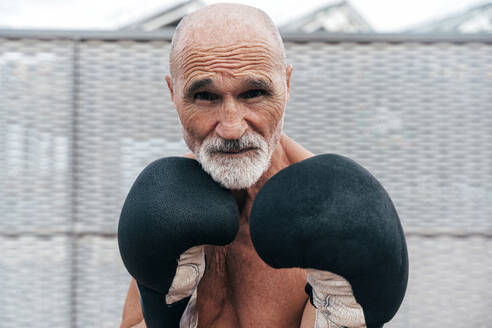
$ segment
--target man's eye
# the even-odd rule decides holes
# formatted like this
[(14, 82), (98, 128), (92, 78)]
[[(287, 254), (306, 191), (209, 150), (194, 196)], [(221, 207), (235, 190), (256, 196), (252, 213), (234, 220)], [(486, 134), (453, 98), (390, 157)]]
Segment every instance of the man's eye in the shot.
[(255, 98), (266, 94), (266, 91), (264, 90), (258, 89), (254, 89), (245, 92), (241, 94), (241, 97), (246, 99)]
[(208, 92), (199, 92), (194, 95), (194, 99), (196, 100), (213, 101), (218, 99), (218, 96), (212, 93)]

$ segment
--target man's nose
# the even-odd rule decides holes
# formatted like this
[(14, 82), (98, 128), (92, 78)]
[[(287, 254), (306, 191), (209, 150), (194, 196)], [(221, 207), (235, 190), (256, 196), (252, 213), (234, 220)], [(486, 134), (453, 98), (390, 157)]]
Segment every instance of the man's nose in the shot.
[(234, 140), (238, 139), (243, 135), (246, 130), (248, 126), (244, 118), (244, 111), (239, 104), (237, 104), (234, 100), (226, 99), (219, 115), (219, 122), (216, 128), (217, 135), (224, 139)]

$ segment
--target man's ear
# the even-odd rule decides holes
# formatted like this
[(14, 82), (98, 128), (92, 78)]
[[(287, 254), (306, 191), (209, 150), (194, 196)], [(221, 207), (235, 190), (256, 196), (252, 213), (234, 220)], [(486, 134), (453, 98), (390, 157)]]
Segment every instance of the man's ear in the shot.
[(290, 81), (293, 68), (292, 64), (289, 64), (286, 69), (286, 76), (287, 94), (287, 100), (291, 99), (290, 98)]
[(165, 78), (168, 88), (170, 92), (170, 96), (173, 103), (174, 103), (174, 88), (173, 84), (172, 79), (169, 75), (166, 75)]

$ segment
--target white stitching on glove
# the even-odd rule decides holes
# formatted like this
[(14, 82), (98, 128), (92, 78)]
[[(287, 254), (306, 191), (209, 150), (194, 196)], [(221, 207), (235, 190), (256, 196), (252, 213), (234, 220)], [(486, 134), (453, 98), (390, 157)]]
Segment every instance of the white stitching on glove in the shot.
[(351, 286), (347, 280), (340, 276), (330, 272), (312, 269), (308, 269), (308, 275), (307, 282), (311, 285), (312, 289), (313, 302), (316, 309), (316, 315), (315, 328), (339, 328), (343, 327), (354, 328), (366, 328), (363, 310), (354, 298)]

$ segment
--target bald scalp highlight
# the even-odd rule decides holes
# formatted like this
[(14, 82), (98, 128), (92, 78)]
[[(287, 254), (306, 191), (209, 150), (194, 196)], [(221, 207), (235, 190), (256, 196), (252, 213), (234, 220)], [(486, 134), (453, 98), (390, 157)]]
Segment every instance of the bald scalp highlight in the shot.
[(221, 24), (221, 22), (227, 22), (234, 18), (234, 25), (221, 26), (229, 30), (240, 30), (241, 27), (247, 27), (253, 20), (257, 20), (260, 25), (254, 24), (259, 27), (261, 24), (265, 33), (260, 33), (266, 37), (264, 38), (273, 41), (272, 45), (279, 54), (281, 58), (281, 65), (285, 70), (286, 64), (286, 56), (284, 44), (278, 29), (269, 16), (263, 11), (257, 8), (245, 5), (237, 4), (222, 3), (207, 6), (192, 13), (184, 17), (177, 26), (172, 39), (169, 60), (169, 67), (172, 80), (176, 77), (180, 55), (183, 49), (190, 41), (186, 39), (186, 33), (190, 33), (193, 29), (200, 31), (200, 29), (207, 25), (216, 26)]

